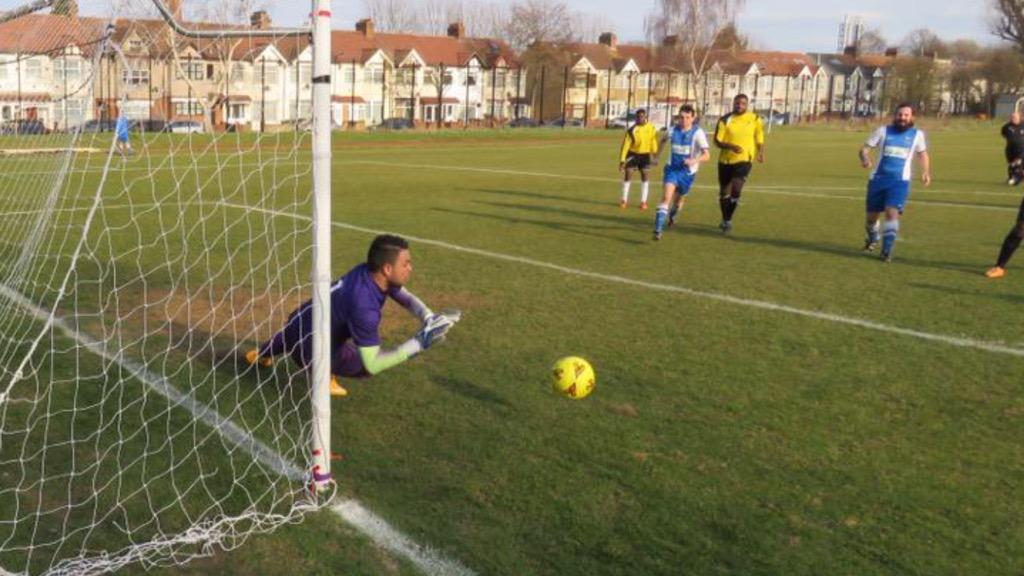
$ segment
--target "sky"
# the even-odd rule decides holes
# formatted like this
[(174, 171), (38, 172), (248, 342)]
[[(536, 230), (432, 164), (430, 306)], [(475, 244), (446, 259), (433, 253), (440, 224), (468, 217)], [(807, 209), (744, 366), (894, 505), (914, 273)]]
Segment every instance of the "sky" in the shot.
[[(909, 31), (927, 26), (945, 39), (970, 38), (985, 44), (994, 42), (994, 37), (989, 33), (986, 18), (988, 0), (899, 0), (899, 11), (893, 10), (894, 0), (747, 0), (739, 19), (740, 32), (750, 35), (757, 48), (802, 51), (830, 51), (835, 49), (839, 27), (844, 14), (862, 14), (869, 26), (877, 26), (890, 44), (896, 45)], [(613, 23), (621, 40), (643, 40), (643, 18), (654, 8), (655, 0), (635, 0), (625, 4), (620, 0), (563, 0), (573, 9), (602, 15)], [(348, 27), (356, 20), (364, 16), (365, 9), (362, 0), (335, 0), (335, 26)], [(624, 5), (629, 6), (629, 12), (622, 11)]]
[[(890, 44), (896, 45), (909, 31), (927, 26), (945, 39), (970, 38), (985, 44), (996, 42), (988, 30), (986, 14), (992, 12), (988, 0), (899, 0), (898, 10), (893, 10), (894, 0), (747, 0), (738, 22), (741, 32), (751, 37), (755, 47), (762, 49), (802, 51), (835, 51), (838, 28), (844, 14), (858, 14), (864, 17), (869, 26), (878, 27)], [(601, 15), (613, 24), (621, 41), (643, 40), (643, 18), (654, 8), (655, 0), (635, 0), (625, 4), (620, 0), (563, 0), (573, 9)], [(256, 0), (257, 5), (267, 5), (276, 25), (294, 25), (300, 23), (309, 12), (309, 0)], [(363, 0), (333, 0), (334, 28), (350, 29), (366, 12)], [(110, 0), (80, 0), (83, 11), (94, 12), (90, 7), (109, 4)], [(28, 0), (0, 0), (0, 10), (23, 4)], [(121, 2), (143, 3), (148, 0), (114, 0)], [(186, 6), (201, 0), (185, 0)]]

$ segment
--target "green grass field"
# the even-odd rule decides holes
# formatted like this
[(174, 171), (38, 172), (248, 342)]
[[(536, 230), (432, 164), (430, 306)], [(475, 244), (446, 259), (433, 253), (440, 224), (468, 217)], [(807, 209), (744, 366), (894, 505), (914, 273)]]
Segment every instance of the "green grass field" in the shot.
[[(349, 382), (350, 397), (333, 401), (333, 443), (346, 459), (335, 466), (340, 496), (357, 499), (407, 535), (482, 574), (1018, 574), (1024, 564), (1024, 314), (1024, 254), (1001, 282), (983, 278), (1020, 206), (1021, 191), (1005, 186), (1001, 147), (993, 123), (928, 125), (934, 169), (932, 188), (915, 187), (892, 265), (862, 254), (864, 173), (855, 156), (869, 129), (842, 127), (777, 128), (769, 137), (767, 165), (756, 167), (729, 237), (719, 234), (714, 165), (703, 168), (680, 225), (655, 244), (650, 237), (654, 214), (634, 208), (619, 211), (616, 165), (618, 133), (555, 131), (336, 136), (333, 263), (338, 275), (361, 260), (375, 229), (412, 236), (415, 273), (410, 289), (436, 308), (459, 306), (466, 314), (445, 345), (373, 380)], [(309, 195), (261, 197), (260, 186), (285, 174), (298, 191), (309, 185), (307, 151), (291, 158), (287, 142), (271, 151), (252, 136), (223, 138), (218, 146), (242, 152), (215, 156), (203, 143), (156, 137), (141, 155), (115, 167), (88, 260), (82, 264), (78, 286), (114, 284), (118, 264), (155, 270), (145, 286), (124, 286), (119, 310), (193, 278), (215, 302), (219, 291), (260, 295), (259, 275), (280, 272), (268, 294), (295, 302), (308, 271), (307, 221)], [(302, 430), (301, 386), (271, 386), (289, 365), (234, 377), (233, 343), (255, 344), (267, 332), (169, 313), (179, 328), (209, 331), (209, 349), (193, 350), (170, 334), (150, 334), (130, 321), (119, 328), (149, 340), (125, 344), (127, 353), (167, 349), (169, 361), (194, 363), (190, 370), (166, 369), (169, 380), (187, 386), (192, 372), (211, 375), (192, 391), (200, 399), (238, 408), (238, 419), (278, 409), (279, 419), (249, 428), (270, 440), (279, 426)], [(386, 553), (327, 510), (165, 574), (413, 574), (412, 564)], [(580, 402), (555, 396), (547, 380), (551, 362), (570, 353), (590, 359), (599, 377), (594, 395)], [(214, 439), (202, 443), (174, 475), (215, 471), (224, 450)], [(385, 340), (396, 345), (416, 328), (391, 304)], [(71, 186), (87, 207), (99, 176), (84, 170)], [(168, 225), (166, 210), (205, 217), (202, 230)], [(160, 195), (183, 177), (199, 181), (197, 194)], [(90, 291), (80, 287), (81, 329), (89, 330)], [(258, 498), (248, 498), (279, 507), (288, 489), (267, 490)], [(57, 364), (52, 371), (70, 379), (81, 366)], [(67, 257), (67, 245), (45, 262), (57, 269)], [(131, 417), (147, 423), (147, 410), (168, 411), (147, 403)], [(143, 441), (119, 430), (129, 454)], [(282, 241), (245, 244), (254, 231)], [(13, 473), (11, 455), (1, 451), (0, 472)], [(175, 436), (174, 443), (193, 451), (193, 436)], [(117, 399), (97, 398), (130, 406), (131, 385)], [(7, 422), (34, 417), (13, 406)], [(174, 499), (175, 492), (154, 487), (152, 497)], [(81, 223), (79, 211), (54, 225)], [(7, 349), (6, 371), (21, 358)], [(257, 306), (240, 314), (259, 320)], [(151, 229), (170, 241), (151, 242)], [(95, 460), (117, 463), (114, 453)], [(188, 418), (180, 409), (165, 418)]]

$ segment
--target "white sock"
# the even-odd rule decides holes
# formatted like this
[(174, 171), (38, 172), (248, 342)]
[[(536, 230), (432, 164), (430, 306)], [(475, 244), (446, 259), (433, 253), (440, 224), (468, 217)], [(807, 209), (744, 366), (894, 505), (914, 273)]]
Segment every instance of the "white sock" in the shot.
[(630, 187), (631, 183), (628, 181), (624, 181), (622, 189), (622, 202), (628, 203), (629, 196), (630, 192)]
[(647, 203), (649, 192), (649, 182), (644, 181), (646, 182), (642, 182), (642, 192), (641, 203)]

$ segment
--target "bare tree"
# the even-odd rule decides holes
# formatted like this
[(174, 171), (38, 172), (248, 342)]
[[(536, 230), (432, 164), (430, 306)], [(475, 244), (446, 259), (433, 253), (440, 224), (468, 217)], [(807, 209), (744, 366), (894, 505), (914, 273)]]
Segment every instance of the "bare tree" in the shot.
[(508, 10), (505, 4), (494, 2), (467, 2), (462, 5), (461, 21), (465, 24), (467, 35), (475, 37), (500, 38), (504, 39), (508, 21), (509, 21)]
[(947, 49), (945, 44), (939, 36), (930, 30), (922, 28), (912, 31), (906, 36), (901, 44), (905, 52), (912, 55), (920, 57), (945, 57), (947, 54)]
[(378, 29), (395, 32), (409, 32), (416, 31), (416, 23), (417, 17), (415, 9), (408, 0), (363, 0), (366, 7), (366, 13), (374, 22)]
[(522, 50), (535, 43), (551, 43), (566, 42), (574, 39), (573, 26), (573, 13), (564, 2), (549, 0), (521, 0), (512, 4), (509, 9), (509, 16), (505, 30), (505, 38), (514, 49)]
[[(693, 87), (706, 80), (705, 76), (710, 63), (711, 49), (721, 34), (730, 26), (734, 26), (737, 14), (744, 4), (746, 0), (658, 0), (652, 13), (645, 22), (648, 39), (653, 44), (658, 44), (665, 38), (674, 37), (676, 41), (677, 58), (690, 73)], [(698, 109), (702, 108), (704, 104), (701, 100), (701, 90), (696, 90)]]
[(1020, 0), (990, 0), (995, 12), (990, 24), (990, 28), (993, 34), (1002, 39), (1012, 43), (1019, 52), (1024, 53), (1024, 3)]
[(877, 54), (884, 53), (888, 47), (888, 43), (878, 28), (871, 28), (862, 33), (855, 46), (858, 54)]

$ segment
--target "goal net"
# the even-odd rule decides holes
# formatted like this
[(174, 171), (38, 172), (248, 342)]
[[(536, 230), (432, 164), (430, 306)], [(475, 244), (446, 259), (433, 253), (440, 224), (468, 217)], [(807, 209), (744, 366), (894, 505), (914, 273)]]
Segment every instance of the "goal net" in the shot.
[(175, 564), (241, 544), (249, 536), (294, 521), (323, 504), (309, 490), (314, 429), (309, 374), (285, 361), (268, 368), (248, 365), (243, 354), (282, 326), (290, 311), (311, 296), (313, 259), (312, 48), (309, 34), (279, 28), (244, 1), (166, 6), (189, 30), (207, 31), (204, 38), (176, 32), (150, 0), (123, 0), (92, 14), (73, 0), (58, 0), (46, 9), (15, 16), (13, 3), (0, 4), (0, 81), (0, 573), (100, 573), (138, 562), (148, 566)]

